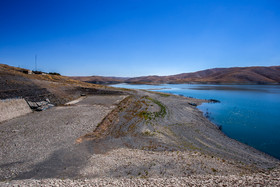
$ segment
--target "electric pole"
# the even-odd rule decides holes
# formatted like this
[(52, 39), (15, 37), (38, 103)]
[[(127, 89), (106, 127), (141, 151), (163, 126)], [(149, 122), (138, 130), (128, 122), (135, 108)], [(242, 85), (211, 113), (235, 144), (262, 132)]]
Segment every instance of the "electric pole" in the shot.
[(35, 56), (35, 71), (37, 71), (37, 53)]

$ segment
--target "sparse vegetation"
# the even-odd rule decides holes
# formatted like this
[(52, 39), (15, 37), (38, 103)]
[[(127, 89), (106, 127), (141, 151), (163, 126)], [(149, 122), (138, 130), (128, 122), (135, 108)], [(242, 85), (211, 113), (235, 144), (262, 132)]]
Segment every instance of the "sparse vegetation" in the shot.
[(50, 75), (56, 75), (60, 76), (62, 74), (55, 72), (49, 72)]
[(155, 99), (149, 97), (145, 97), (145, 99), (147, 99), (152, 102), (159, 106), (160, 107), (160, 111), (156, 112), (150, 112), (146, 110), (147, 111), (142, 111), (138, 113), (138, 116), (145, 119), (146, 120), (153, 120), (160, 117), (163, 118), (164, 118), (167, 113), (166, 111), (166, 107), (159, 101)]
[(150, 131), (145, 131), (143, 134), (146, 136), (151, 136), (155, 135), (155, 133)]
[(217, 172), (217, 171), (215, 168), (211, 168), (211, 169), (213, 172)]
[(159, 93), (157, 94), (163, 97), (169, 97), (171, 95), (169, 94), (163, 93)]
[(155, 99), (148, 97), (146, 98), (148, 99), (159, 106), (160, 107), (160, 111), (158, 112), (153, 113), (155, 114), (155, 117), (163, 117), (161, 118), (165, 117), (166, 113), (167, 115), (166, 108), (160, 101), (159, 101)]
[(33, 71), (34, 74), (42, 74), (46, 72), (38, 71)]
[(142, 111), (137, 115), (140, 117), (145, 119), (146, 120), (152, 120), (153, 118), (152, 117), (152, 113), (147, 111)]

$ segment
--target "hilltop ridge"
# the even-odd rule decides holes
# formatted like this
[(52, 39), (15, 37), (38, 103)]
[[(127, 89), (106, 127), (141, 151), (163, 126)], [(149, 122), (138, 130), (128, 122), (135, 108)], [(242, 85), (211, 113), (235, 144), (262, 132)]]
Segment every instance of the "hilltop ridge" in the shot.
[(255, 66), (253, 67), (242, 67), (222, 68), (218, 68), (208, 69), (191, 73), (183, 73), (174, 75), (166, 76), (159, 76), (155, 75), (151, 76), (145, 76), (130, 78), (108, 77), (97, 76), (75, 77), (70, 77), (74, 79), (90, 83), (105, 84), (125, 83), (134, 84), (163, 84), (167, 83), (169, 84), (192, 83), (215, 84), (280, 84), (280, 66), (272, 66), (268, 67), (262, 66)]

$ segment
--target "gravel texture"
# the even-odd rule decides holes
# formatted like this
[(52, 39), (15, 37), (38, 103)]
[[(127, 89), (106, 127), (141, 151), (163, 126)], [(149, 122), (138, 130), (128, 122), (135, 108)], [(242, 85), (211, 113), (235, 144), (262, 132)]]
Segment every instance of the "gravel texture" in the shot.
[(222, 176), (212, 175), (195, 175), (184, 177), (157, 178), (135, 178), (131, 179), (127, 178), (107, 178), (85, 179), (79, 179), (75, 180), (71, 179), (48, 179), (38, 180), (30, 179), (18, 181), (4, 182), (0, 182), (0, 185), (4, 187), (13, 186), (207, 186), (211, 187), (216, 186), (258, 186), (256, 187), (265, 186), (269, 186), (273, 187), (280, 186), (280, 181), (279, 177), (280, 173), (278, 169), (278, 171), (274, 171), (269, 174), (265, 173), (257, 173), (259, 174), (241, 176), (237, 175)]
[(123, 96), (101, 96), (108, 98), (108, 102), (103, 105), (96, 104), (100, 96), (89, 96), (81, 102), (75, 105), (69, 106), (54, 107), (48, 110), (40, 112), (35, 112), (5, 122), (0, 124), (0, 179), (13, 178), (26, 178), (36, 176), (50, 177), (55, 176), (66, 168), (71, 168), (67, 172), (74, 176), (76, 172), (76, 167), (82, 167), (85, 161), (91, 154), (85, 145), (79, 145), (75, 144), (76, 138), (94, 130), (98, 123), (112, 110), (117, 106), (113, 105), (125, 97)]
[(39, 113), (34, 113), (5, 122), (0, 125), (1, 158), (0, 163), (0, 186), (135, 186), (181, 186), (185, 185), (206, 186), (279, 186), (279, 160), (225, 136), (217, 127), (205, 118), (197, 108), (187, 103), (199, 104), (204, 101), (191, 98), (153, 93), (140, 90), (130, 96), (89, 96), (73, 105), (53, 108)]

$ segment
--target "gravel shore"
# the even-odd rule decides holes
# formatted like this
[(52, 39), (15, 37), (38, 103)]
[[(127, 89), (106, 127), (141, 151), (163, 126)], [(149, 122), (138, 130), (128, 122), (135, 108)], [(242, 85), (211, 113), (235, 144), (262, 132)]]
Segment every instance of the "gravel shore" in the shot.
[(94, 96), (89, 96), (72, 105), (55, 107), (45, 111), (32, 113), (0, 124), (0, 145), (1, 149), (0, 156), (0, 186), (135, 186), (180, 186), (184, 185), (207, 186), (280, 186), (279, 160), (232, 139), (223, 134), (217, 127), (204, 117), (202, 113), (194, 106), (188, 103), (199, 104), (206, 101), (184, 97), (138, 90), (129, 96), (120, 95)]
[(204, 175), (194, 175), (186, 177), (156, 178), (146, 178), (148, 179), (138, 178), (131, 179), (125, 178), (108, 178), (86, 179), (79, 179), (75, 180), (71, 179), (48, 179), (38, 180), (30, 179), (18, 181), (4, 182), (0, 182), (0, 185), (4, 187), (15, 186), (52, 186), (56, 187), (61, 186), (83, 186), (87, 187), (94, 186), (141, 186), (207, 186), (211, 187), (216, 186), (269, 186), (273, 187), (280, 186), (280, 182), (279, 178), (280, 174), (279, 170), (269, 174), (263, 173), (247, 176), (230, 175), (228, 176)]
[[(54, 176), (68, 166), (73, 169), (67, 172), (74, 174), (76, 170), (75, 167), (80, 167), (84, 164), (84, 160), (92, 154), (83, 146), (79, 146), (75, 144), (77, 137), (81, 136), (95, 129), (98, 124), (109, 112), (113, 110), (116, 106), (125, 96), (89, 96), (75, 105), (54, 107), (48, 110), (40, 112), (35, 112), (4, 122), (0, 124), (0, 174), (0, 179), (4, 180), (8, 178), (20, 178), (33, 177), (34, 175), (49, 176)], [(104, 99), (104, 104), (100, 103), (100, 97)]]

